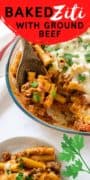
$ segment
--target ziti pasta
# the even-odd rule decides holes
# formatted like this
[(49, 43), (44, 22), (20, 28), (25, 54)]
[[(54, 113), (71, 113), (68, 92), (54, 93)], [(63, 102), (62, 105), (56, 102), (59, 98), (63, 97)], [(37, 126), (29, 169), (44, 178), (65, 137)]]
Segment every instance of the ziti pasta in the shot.
[(0, 180), (59, 180), (61, 179), (60, 174), (60, 164), (57, 162), (55, 154), (55, 151), (53, 147), (33, 147), (31, 148), (25, 149), (24, 151), (15, 153), (16, 154), (12, 154), (8, 152), (3, 152), (2, 155), (0, 163)]
[(19, 91), (16, 83), (16, 76), (21, 57), (22, 57), (21, 52), (18, 51), (14, 60), (10, 63), (9, 70), (9, 79), (12, 90), (17, 99), (20, 103), (26, 110), (42, 120), (48, 123), (56, 126), (68, 128), (80, 131), (90, 132), (90, 28), (88, 31), (81, 36), (68, 42), (61, 43), (54, 45), (45, 45), (31, 44), (34, 51), (45, 67), (47, 71), (46, 75), (41, 74), (37, 75), (35, 71), (34, 72), (28, 71), (26, 74), (26, 80), (21, 87)]

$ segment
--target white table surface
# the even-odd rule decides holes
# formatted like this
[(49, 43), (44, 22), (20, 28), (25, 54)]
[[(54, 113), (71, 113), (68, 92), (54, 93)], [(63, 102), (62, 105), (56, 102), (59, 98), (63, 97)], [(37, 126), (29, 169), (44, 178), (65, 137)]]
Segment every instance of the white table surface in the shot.
[[(62, 140), (63, 133), (58, 132), (42, 125), (34, 121), (22, 112), (15, 104), (9, 94), (6, 85), (5, 78), (3, 77), (1, 78), (0, 79), (0, 142), (2, 142), (2, 141), (12, 137), (23, 136), (27, 136), (36, 137), (42, 139), (55, 146), (56, 148), (60, 150), (60, 143)], [(5, 44), (13, 35), (13, 33), (4, 25), (0, 21), (0, 51)], [(84, 157), (90, 165), (90, 137), (85, 137), (85, 147), (82, 153)], [(83, 173), (76, 179), (79, 180), (90, 180), (90, 175), (85, 174), (87, 173)], [(0, 62), (0, 70), (1, 72), (3, 68), (2, 66), (2, 62)], [(5, 60), (3, 61), (7, 61), (7, 52), (6, 54), (3, 59)]]

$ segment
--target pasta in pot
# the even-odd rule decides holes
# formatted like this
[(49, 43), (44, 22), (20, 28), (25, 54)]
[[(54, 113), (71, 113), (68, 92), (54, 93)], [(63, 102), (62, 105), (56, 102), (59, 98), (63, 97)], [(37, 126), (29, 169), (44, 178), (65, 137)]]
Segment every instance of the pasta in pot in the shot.
[(27, 76), (26, 82), (22, 85), (20, 91), (17, 88), (16, 81), (16, 77), (18, 66), (21, 56), (21, 52), (18, 52), (13, 63), (10, 64), (9, 71), (9, 79), (12, 90), (15, 95), (20, 103), (27, 111), (32, 113), (37, 117), (46, 122), (52, 124), (56, 126), (63, 126), (63, 127), (75, 129), (79, 131), (90, 131), (90, 30), (89, 30), (81, 36), (75, 39), (68, 42), (61, 43), (54, 45), (44, 45), (32, 44), (32, 47), (39, 58), (45, 67), (47, 71), (46, 75), (41, 74), (37, 75), (36, 72), (28, 71)]

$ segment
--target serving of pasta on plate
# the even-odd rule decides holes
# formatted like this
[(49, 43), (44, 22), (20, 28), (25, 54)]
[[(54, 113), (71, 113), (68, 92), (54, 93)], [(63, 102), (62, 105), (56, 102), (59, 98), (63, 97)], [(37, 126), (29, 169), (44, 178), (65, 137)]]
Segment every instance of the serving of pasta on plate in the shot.
[(31, 147), (19, 152), (15, 153), (6, 152), (2, 152), (0, 163), (0, 180), (59, 180), (61, 179), (60, 174), (60, 163), (58, 163), (56, 159), (55, 150), (53, 147), (39, 146), (37, 147)]

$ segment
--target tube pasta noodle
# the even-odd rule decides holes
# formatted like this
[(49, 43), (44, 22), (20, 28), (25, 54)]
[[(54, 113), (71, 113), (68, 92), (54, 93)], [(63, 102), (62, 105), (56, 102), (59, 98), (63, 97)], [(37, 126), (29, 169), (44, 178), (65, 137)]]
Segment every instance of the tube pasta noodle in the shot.
[(66, 102), (66, 98), (64, 96), (57, 94), (55, 98), (55, 100), (56, 100), (61, 103), (64, 104)]
[(35, 79), (36, 73), (34, 72), (28, 72), (28, 80), (29, 82), (33, 82)]
[(60, 180), (60, 177), (57, 176), (53, 173), (43, 173), (40, 178), (40, 180), (45, 180), (43, 179), (49, 180), (53, 180), (51, 179), (56, 180)]
[(44, 147), (37, 147), (39, 148), (35, 147), (33, 148), (29, 148), (24, 151), (29, 155), (53, 155), (54, 153), (54, 149), (51, 147), (46, 147), (48, 148)]
[(54, 161), (55, 159), (55, 155), (40, 155), (36, 156), (38, 155), (35, 155), (31, 156), (32, 159), (38, 161), (45, 161), (43, 162)]
[(13, 173), (18, 172), (19, 172), (20, 168), (19, 170), (19, 164), (17, 163), (13, 164), (12, 164), (10, 168), (11, 172), (15, 172)]
[[(12, 162), (10, 166), (10, 171), (13, 172), (18, 172), (19, 170), (19, 164), (17, 163), (12, 164)], [(5, 168), (5, 163), (1, 163), (0, 161), (0, 170), (3, 170), (4, 171), (6, 167)]]
[(34, 44), (34, 47), (42, 61), (45, 66), (46, 66), (52, 62), (54, 60), (50, 57), (51, 56), (46, 53), (44, 51), (41, 47), (41, 46), (36, 44), (35, 46)]
[(38, 162), (34, 160), (28, 158), (22, 157), (22, 161), (25, 167), (28, 168), (41, 168), (45, 169), (45, 164), (41, 162)]
[(0, 162), (0, 170), (4, 170), (4, 163)]
[[(12, 155), (8, 156), (9, 153), (7, 152), (3, 152), (4, 156), (2, 156), (2, 158), (3, 162), (0, 162), (0, 180), (8, 180), (8, 179), (12, 180), (16, 180), (18, 178), (16, 177), (22, 176), (23, 180), (30, 178), (31, 178), (34, 180), (60, 180), (60, 164), (56, 161), (55, 152), (54, 148), (50, 147), (34, 147), (26, 149), (24, 151), (15, 153), (16, 154), (10, 154)], [(27, 153), (28, 151), (29, 153), (29, 154)], [(8, 159), (6, 158), (9, 157)]]

